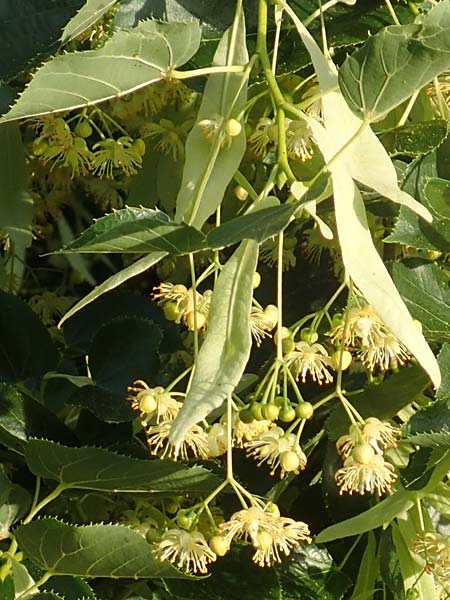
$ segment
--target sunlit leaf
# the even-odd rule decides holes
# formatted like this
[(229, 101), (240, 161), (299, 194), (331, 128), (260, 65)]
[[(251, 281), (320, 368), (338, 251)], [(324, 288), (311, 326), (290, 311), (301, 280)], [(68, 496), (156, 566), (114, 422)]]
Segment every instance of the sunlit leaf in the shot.
[(15, 535), (21, 549), (36, 565), (54, 575), (77, 575), (89, 578), (93, 577), (132, 578), (161, 578), (186, 577), (167, 562), (162, 562), (153, 558), (150, 545), (141, 534), (125, 526), (113, 525), (101, 525), (81, 526), (69, 525), (52, 518), (45, 518), (22, 526), (15, 531)]
[(339, 83), (346, 100), (353, 112), (367, 121), (377, 121), (450, 66), (450, 5), (446, 2), (441, 2), (430, 10), (428, 14), (422, 17), (420, 23), (388, 27), (373, 36), (369, 36), (365, 43), (344, 61), (339, 73)]
[(405, 125), (386, 132), (382, 133), (381, 140), (391, 156), (397, 154), (401, 155), (416, 156), (429, 153), (440, 145), (447, 136), (449, 124), (446, 120), (439, 119), (429, 121), (409, 123)]
[(247, 363), (251, 351), (250, 313), (253, 285), (253, 275), (257, 264), (258, 246), (256, 242), (249, 240), (242, 243), (222, 269), (217, 281), (210, 308), (207, 333), (200, 350), (197, 363), (189, 391), (171, 429), (170, 440), (175, 446), (179, 446), (190, 427), (205, 417), (222, 403), (238, 384)]
[(40, 68), (22, 94), (7, 114), (1, 118), (0, 123), (28, 117), (69, 110), (99, 103), (142, 88), (167, 76), (171, 68), (177, 67), (187, 61), (197, 50), (200, 39), (200, 29), (196, 23), (181, 24), (174, 23), (168, 24), (145, 21), (132, 31), (119, 31), (99, 49), (82, 52), (68, 53), (55, 57)]
[(188, 467), (179, 463), (155, 459), (143, 460), (117, 454), (107, 450), (91, 447), (72, 448), (53, 443), (48, 440), (29, 440), (25, 455), (28, 466), (32, 473), (43, 478), (52, 479), (64, 484), (68, 488), (73, 488), (112, 492), (179, 493), (188, 492), (203, 492), (211, 490), (219, 483), (219, 479), (201, 466)]
[(378, 575), (378, 564), (376, 552), (376, 540), (372, 531), (369, 530), (367, 544), (362, 557), (361, 563), (359, 568), (358, 575), (352, 595), (350, 600), (369, 600), (373, 597), (375, 586), (375, 582)]
[(127, 207), (100, 218), (84, 232), (73, 242), (59, 252), (64, 253), (144, 253), (158, 251), (175, 254), (184, 254), (197, 251), (205, 246), (205, 236), (197, 230), (185, 224), (175, 223), (163, 212), (155, 209)]
[[(245, 126), (238, 135), (222, 139), (226, 122), (231, 118), (237, 118), (244, 106), (246, 97), (247, 75), (242, 73), (211, 74), (206, 85), (196, 123), (188, 137), (186, 145), (186, 157), (181, 187), (177, 198), (176, 221), (184, 221), (200, 229), (221, 203), (226, 187), (236, 171), (244, 154), (246, 146)], [(246, 65), (248, 61), (245, 33), (245, 24), (243, 14), (241, 14), (235, 36), (231, 29), (225, 32), (219, 44), (212, 65)], [(201, 123), (205, 121), (211, 121), (212, 126), (217, 122), (218, 128), (212, 139), (208, 139)]]
[(111, 8), (116, 4), (117, 0), (86, 0), (86, 2), (78, 12), (65, 26), (61, 38), (61, 43), (65, 44), (83, 33), (93, 25)]

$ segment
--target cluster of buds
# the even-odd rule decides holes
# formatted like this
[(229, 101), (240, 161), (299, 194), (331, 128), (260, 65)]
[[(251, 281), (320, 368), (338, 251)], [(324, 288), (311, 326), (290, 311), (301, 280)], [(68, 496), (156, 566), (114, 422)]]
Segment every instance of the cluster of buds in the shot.
[(162, 283), (155, 288), (152, 297), (155, 300), (162, 306), (165, 316), (168, 320), (184, 324), (190, 331), (206, 329), (212, 294), (212, 290), (207, 290), (202, 294), (196, 292), (194, 307), (194, 293), (192, 289), (188, 289), (182, 284)]

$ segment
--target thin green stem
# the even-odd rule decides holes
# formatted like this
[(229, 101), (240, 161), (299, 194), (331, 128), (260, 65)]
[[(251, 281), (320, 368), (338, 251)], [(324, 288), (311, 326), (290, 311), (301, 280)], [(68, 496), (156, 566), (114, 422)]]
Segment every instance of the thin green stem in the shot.
[(401, 25), (401, 24), (390, 1), (391, 0), (384, 0), (386, 6), (390, 14), (395, 25)]
[(339, 1), (340, 0), (330, 0), (324, 4), (317, 9), (308, 17), (303, 21), (304, 26), (306, 27), (314, 20), (319, 17), (325, 12), (329, 9), (336, 5)]
[(229, 73), (243, 73), (246, 69), (246, 65), (224, 65), (222, 66), (214, 66), (201, 68), (192, 70), (180, 71), (172, 69), (167, 73), (167, 77), (180, 80), (203, 76), (209, 75)]
[(67, 485), (63, 483), (59, 483), (54, 490), (34, 506), (30, 510), (29, 514), (23, 520), (22, 524), (26, 524), (31, 522), (36, 515), (46, 506), (54, 500), (63, 492), (67, 489)]
[(165, 390), (166, 392), (170, 392), (176, 385), (190, 373), (193, 367), (191, 365), (179, 375), (167, 386)]
[(194, 316), (193, 321), (194, 329), (193, 333), (194, 347), (194, 365), (193, 369), (194, 371), (197, 364), (199, 348), (198, 330), (197, 323), (197, 286), (196, 281), (195, 268), (194, 255), (190, 252), (189, 258), (191, 281), (192, 292), (193, 300), (193, 312)]
[(278, 318), (276, 334), (277, 358), (279, 361), (283, 362), (282, 333), (283, 311), (283, 270), (284, 234), (282, 230), (278, 236), (277, 266), (277, 298)]
[(20, 600), (24, 599), (28, 597), (34, 593), (39, 591), (39, 587), (41, 586), (49, 580), (53, 575), (52, 573), (47, 572), (36, 582), (33, 585), (28, 588), (18, 596), (16, 596), (16, 600)]
[(396, 127), (400, 127), (404, 125), (405, 124), (412, 109), (417, 98), (421, 91), (421, 89), (419, 89), (414, 92), (409, 101), (405, 109), (398, 122), (397, 123)]

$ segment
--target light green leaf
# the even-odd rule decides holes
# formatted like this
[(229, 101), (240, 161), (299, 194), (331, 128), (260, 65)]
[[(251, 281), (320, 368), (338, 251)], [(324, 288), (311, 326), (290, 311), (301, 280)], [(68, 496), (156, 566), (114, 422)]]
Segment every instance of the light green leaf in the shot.
[(191, 385), (182, 407), (171, 428), (170, 443), (179, 446), (190, 427), (207, 416), (211, 411), (220, 406), (240, 381), (249, 357), (251, 348), (250, 313), (253, 288), (253, 275), (256, 267), (258, 255), (258, 245), (255, 241), (249, 240), (242, 243), (223, 268), (217, 280), (211, 304), (207, 333), (201, 347)]
[(25, 488), (15, 484), (10, 487), (3, 504), (0, 505), (0, 540), (4, 539), (8, 534), (11, 525), (24, 515), (31, 502), (31, 497)]
[(78, 12), (65, 26), (61, 37), (61, 43), (65, 44), (72, 40), (83, 33), (93, 25), (111, 8), (116, 4), (117, 0), (86, 0), (86, 2)]
[(416, 496), (413, 492), (408, 492), (404, 490), (399, 490), (392, 495), (386, 498), (381, 502), (368, 510), (356, 516), (326, 528), (315, 539), (315, 543), (323, 543), (360, 534), (388, 524), (399, 514), (408, 510), (414, 504)]
[(86, 230), (73, 242), (58, 252), (63, 253), (145, 253), (155, 251), (161, 251), (177, 255), (196, 251), (205, 247), (206, 238), (200, 231), (183, 223), (175, 223), (164, 213), (157, 209), (127, 207), (100, 218)]
[(339, 73), (339, 85), (352, 111), (366, 120), (377, 121), (450, 66), (450, 3), (441, 1), (429, 13), (421, 18), (421, 23), (388, 27), (373, 36), (369, 36), (366, 42), (344, 61)]
[(28, 570), (22, 563), (18, 561), (13, 557), (11, 560), (12, 574), (13, 574), (15, 593), (15, 598), (19, 598), (22, 594), (22, 600), (28, 600), (33, 596), (33, 592), (29, 593), (25, 593), (29, 588), (33, 586), (35, 582), (33, 578), (30, 574)]
[(439, 363), (442, 375), (442, 382), (440, 387), (436, 393), (436, 400), (450, 400), (450, 344), (444, 343), (439, 353), (438, 358), (438, 363)]
[(378, 562), (376, 552), (376, 540), (373, 532), (369, 530), (367, 543), (360, 565), (358, 575), (352, 595), (350, 600), (371, 600), (374, 594), (375, 582), (378, 576)]
[(114, 289), (129, 279), (142, 273), (156, 264), (166, 256), (167, 252), (160, 251), (158, 252), (151, 252), (134, 263), (110, 277), (101, 284), (97, 286), (88, 294), (67, 312), (61, 320), (58, 326), (60, 327), (64, 322), (75, 314), (80, 310), (104, 294)]
[(395, 262), (392, 266), (393, 278), (397, 286), (414, 318), (420, 321), (428, 339), (441, 342), (450, 340), (450, 315), (449, 308), (450, 304), (449, 275), (435, 264), (431, 262), (413, 259), (409, 259), (399, 262)]
[(440, 119), (427, 121), (410, 123), (382, 133), (381, 136), (381, 141), (388, 151), (390, 155), (401, 154), (399, 155), (417, 156), (429, 153), (437, 148), (444, 140), (448, 134), (449, 125), (448, 121)]
[(100, 491), (119, 492), (176, 493), (191, 491), (196, 492), (210, 491), (219, 483), (219, 479), (201, 466), (187, 467), (179, 463), (154, 459), (145, 460), (132, 458), (114, 453), (104, 449), (90, 447), (72, 448), (53, 443), (49, 441), (36, 439), (30, 440), (24, 454), (29, 468), (34, 475), (58, 481), (68, 488), (88, 489)]
[[(208, 218), (220, 205), (226, 188), (238, 168), (245, 151), (246, 145), (245, 126), (235, 137), (226, 137), (224, 130), (226, 122), (231, 118), (237, 118), (245, 105), (248, 73), (226, 73), (210, 75), (206, 85), (196, 123), (189, 134), (186, 145), (186, 157), (181, 187), (177, 198), (176, 221), (184, 221), (200, 229)], [(227, 29), (219, 43), (213, 62), (213, 66), (234, 65), (246, 65), (248, 61), (246, 44), (244, 14), (241, 14), (236, 32)], [(206, 120), (216, 122), (219, 126), (212, 140), (208, 140), (200, 123)]]
[(65, 54), (55, 57), (40, 68), (10, 111), (0, 119), (0, 123), (45, 114), (76, 109), (118, 97), (142, 88), (167, 76), (171, 69), (182, 64), (191, 58), (198, 48), (200, 40), (200, 29), (197, 23), (172, 23), (168, 24), (145, 21), (132, 31), (118, 31), (101, 49)]
[(188, 577), (177, 571), (170, 563), (157, 560), (152, 557), (151, 547), (141, 534), (125, 526), (109, 525), (76, 526), (67, 524), (51, 518), (45, 518), (19, 527), (15, 532), (19, 547), (36, 565), (54, 575), (77, 575), (89, 578), (95, 577), (128, 578), (159, 578)]

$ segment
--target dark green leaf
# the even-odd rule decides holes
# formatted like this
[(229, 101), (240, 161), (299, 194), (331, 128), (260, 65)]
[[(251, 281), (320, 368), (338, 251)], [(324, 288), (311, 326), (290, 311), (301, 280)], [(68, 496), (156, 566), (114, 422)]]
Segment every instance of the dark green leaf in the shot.
[(444, 342), (450, 339), (450, 314), (449, 309), (450, 301), (449, 276), (435, 264), (417, 259), (407, 259), (403, 261), (394, 263), (392, 267), (393, 278), (397, 287), (413, 317), (421, 322), (425, 334), (430, 341)]
[(415, 503), (415, 493), (401, 490), (384, 499), (378, 504), (366, 511), (356, 516), (326, 528), (316, 538), (316, 543), (324, 543), (364, 533), (390, 523), (398, 514), (408, 510)]
[(201, 466), (188, 467), (179, 463), (154, 459), (144, 460), (127, 457), (104, 449), (90, 447), (72, 448), (53, 443), (46, 440), (30, 440), (25, 456), (29, 468), (35, 475), (63, 483), (66, 487), (111, 492), (136, 492), (159, 493), (208, 492), (219, 483), (219, 479)]
[(72, 404), (85, 407), (102, 420), (113, 422), (129, 421), (135, 418), (136, 414), (132, 410), (129, 403), (126, 399), (127, 387), (137, 379), (152, 380), (159, 366), (159, 348), (161, 340), (161, 329), (154, 323), (146, 319), (131, 317), (120, 317), (101, 328), (93, 339), (89, 354), (89, 365), (94, 385), (80, 387), (68, 401)]
[(161, 562), (152, 557), (151, 548), (142, 535), (124, 526), (110, 525), (75, 526), (63, 523), (55, 519), (45, 518), (19, 527), (15, 533), (20, 549), (38, 566), (55, 575), (76, 575), (89, 578), (93, 577), (132, 578), (168, 578), (187, 577), (174, 569), (171, 564)]
[(414, 24), (387, 27), (375, 35), (368, 38), (364, 45), (345, 60), (339, 72), (339, 81), (340, 87), (352, 111), (365, 120), (377, 121), (450, 66), (450, 7), (445, 1), (431, 9), (429, 13), (422, 18), (420, 24)]
[(57, 349), (47, 330), (32, 310), (17, 296), (0, 292), (0, 381), (15, 382), (22, 381), (28, 378), (41, 376), (46, 372), (55, 369), (59, 357)]
[(450, 344), (445, 343), (442, 347), (439, 353), (438, 358), (438, 363), (440, 367), (442, 378), (442, 382), (436, 393), (436, 400), (450, 400)]
[(415, 445), (423, 447), (429, 447), (450, 448), (450, 431), (447, 426), (447, 432), (440, 432), (420, 433), (412, 435), (407, 438), (408, 442)]
[(144, 253), (158, 251), (174, 254), (185, 254), (202, 249), (205, 245), (205, 236), (199, 231), (185, 224), (173, 223), (166, 214), (156, 209), (129, 207), (114, 212), (99, 219), (73, 242), (59, 252), (64, 253), (74, 252), (89, 253)]
[(91, 588), (84, 580), (79, 577), (67, 576), (52, 577), (48, 582), (40, 587), (48, 593), (58, 594), (66, 600), (97, 600)]
[(418, 123), (411, 123), (383, 133), (380, 138), (386, 148), (391, 155), (397, 154), (415, 156), (427, 154), (438, 147), (446, 137), (448, 132), (448, 121), (437, 119)]
[(7, 534), (11, 526), (12, 525), (25, 514), (31, 502), (31, 497), (27, 490), (19, 485), (14, 484), (10, 486), (6, 499), (0, 505), (0, 539), (3, 539)]
[(201, 348), (189, 391), (171, 429), (170, 441), (176, 445), (181, 443), (187, 430), (193, 425), (204, 418), (220, 405), (234, 389), (240, 380), (248, 360), (251, 348), (250, 313), (253, 285), (253, 275), (256, 267), (258, 255), (258, 244), (251, 240), (242, 243), (220, 272), (211, 303), (207, 333)]
[(84, 0), (38, 0), (21, 0), (18, 4), (17, 0), (3, 0), (1, 5), (0, 38), (2, 42), (2, 51), (0, 55), (0, 80), (9, 80), (26, 68), (31, 61), (36, 62), (39, 56), (46, 54), (55, 48), (62, 28), (82, 5)]
[[(351, 402), (364, 418), (374, 416), (382, 420), (390, 419), (402, 409), (413, 401), (416, 395), (428, 386), (428, 379), (425, 373), (417, 366), (401, 369), (398, 373), (394, 374), (378, 385), (373, 385), (350, 397)], [(350, 424), (346, 411), (339, 405), (333, 412), (326, 422), (326, 430), (331, 440), (336, 439), (347, 432)]]
[(37, 436), (70, 443), (75, 441), (73, 434), (53, 413), (30, 397), (22, 395), (15, 387), (2, 383), (0, 387), (0, 442), (7, 447), (21, 453), (29, 437)]
[(433, 223), (427, 223), (420, 219), (407, 208), (402, 206), (394, 231), (384, 241), (390, 243), (401, 243), (419, 249), (437, 250), (443, 252), (450, 252), (450, 181), (433, 177), (424, 181), (421, 196), (423, 204), (430, 210), (433, 217)]
[(85, 3), (75, 16), (67, 23), (63, 30), (60, 43), (65, 44), (83, 33), (93, 25), (111, 8), (116, 4), (117, 0), (86, 0)]
[(373, 532), (369, 530), (368, 535), (367, 544), (361, 561), (355, 586), (350, 600), (371, 600), (373, 597), (375, 586), (375, 582), (378, 576), (378, 562), (376, 552), (376, 540)]
[(392, 537), (392, 529), (389, 528), (381, 532), (379, 545), (380, 571), (383, 581), (388, 587), (388, 588), (393, 594), (394, 598), (398, 598), (399, 600), (404, 597), (404, 592), (403, 581)]
[(8, 575), (2, 582), (0, 579), (0, 597), (4, 600), (14, 600), (15, 596), (14, 581), (11, 575)]
[[(196, 124), (189, 134), (186, 145), (186, 157), (182, 183), (177, 199), (176, 221), (183, 221), (200, 229), (209, 216), (213, 214), (220, 204), (227, 186), (238, 168), (245, 151), (246, 143), (245, 126), (237, 136), (230, 137), (225, 134), (225, 124), (229, 119), (238, 117), (244, 107), (246, 97), (247, 75), (243, 73), (212, 74), (206, 84)], [(242, 12), (234, 35), (227, 29), (219, 44), (213, 61), (213, 65), (246, 65), (248, 61), (245, 32), (245, 23)], [(211, 125), (218, 124), (212, 139), (208, 139), (201, 124), (205, 120), (213, 120)]]
[(409, 434), (413, 436), (420, 434), (434, 433), (447, 435), (450, 430), (450, 402), (446, 401), (436, 401), (418, 412), (409, 420), (407, 428)]
[(0, 122), (4, 122), (61, 111), (66, 111), (98, 103), (140, 89), (165, 77), (171, 69), (185, 63), (197, 50), (200, 39), (200, 29), (196, 23), (157, 23), (153, 21), (142, 22), (134, 31), (119, 31), (99, 49), (82, 52), (68, 53), (55, 57), (38, 70), (28, 86), (8, 113), (1, 118)]

